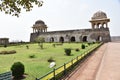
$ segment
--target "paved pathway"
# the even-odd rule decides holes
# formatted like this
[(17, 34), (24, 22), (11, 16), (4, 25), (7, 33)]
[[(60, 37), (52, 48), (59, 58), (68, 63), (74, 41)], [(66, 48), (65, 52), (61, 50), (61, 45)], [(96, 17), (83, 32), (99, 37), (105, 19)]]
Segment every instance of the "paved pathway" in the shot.
[(97, 51), (93, 52), (95, 53), (87, 59), (86, 59), (84, 63), (83, 63), (74, 71), (68, 76), (63, 80), (120, 80), (120, 43), (115, 43), (109, 42), (111, 43), (106, 43), (100, 47)]
[(120, 43), (108, 43), (108, 46), (106, 50), (103, 58), (99, 69), (97, 73), (96, 78), (95, 80), (120, 80)]

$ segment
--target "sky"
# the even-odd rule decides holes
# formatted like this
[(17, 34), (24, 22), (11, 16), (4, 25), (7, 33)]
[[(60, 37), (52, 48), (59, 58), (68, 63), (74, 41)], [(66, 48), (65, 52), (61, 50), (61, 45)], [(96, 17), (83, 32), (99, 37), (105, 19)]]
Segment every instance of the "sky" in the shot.
[(26, 12), (23, 10), (19, 18), (9, 15), (4, 14), (4, 12), (0, 12), (0, 38), (9, 38), (9, 41), (29, 41), (30, 39), (30, 33), (34, 32), (33, 31), (31, 27), (32, 27), (35, 22), (35, 21), (40, 20), (44, 21), (45, 23), (48, 27), (48, 31), (65, 30), (80, 29), (84, 29), (91, 28), (91, 24), (89, 21), (95, 12), (96, 12), (100, 10), (106, 13), (108, 18), (110, 18), (110, 22), (108, 24), (110, 31), (110, 35), (113, 36), (120, 36), (120, 0), (43, 0), (44, 2), (43, 6), (38, 8), (37, 6), (34, 6), (33, 10), (30, 12)]

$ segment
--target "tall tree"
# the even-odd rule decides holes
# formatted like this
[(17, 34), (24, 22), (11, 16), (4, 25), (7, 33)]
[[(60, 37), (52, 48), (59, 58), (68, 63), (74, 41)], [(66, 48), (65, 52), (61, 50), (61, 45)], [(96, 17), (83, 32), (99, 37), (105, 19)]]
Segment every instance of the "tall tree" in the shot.
[(26, 10), (27, 11), (31, 11), (34, 5), (37, 5), (39, 7), (43, 5), (43, 1), (39, 0), (1, 0), (0, 3), (0, 11), (6, 12), (4, 13), (6, 14), (10, 14), (10, 15), (19, 17), (19, 13), (20, 14), (22, 9)]

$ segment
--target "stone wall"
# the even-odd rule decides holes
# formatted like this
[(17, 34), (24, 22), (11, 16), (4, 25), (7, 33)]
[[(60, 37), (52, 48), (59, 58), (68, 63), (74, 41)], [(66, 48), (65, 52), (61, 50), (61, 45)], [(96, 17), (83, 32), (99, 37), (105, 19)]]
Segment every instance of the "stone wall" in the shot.
[(109, 29), (107, 28), (103, 28), (105, 29), (83, 29), (71, 30), (57, 31), (45, 32), (35, 33), (31, 33), (30, 42), (34, 42), (35, 38), (38, 38), (36, 37), (40, 36), (45, 38), (45, 42), (62, 42), (60, 41), (65, 42), (84, 42), (88, 41), (86, 42), (100, 41), (107, 42), (111, 41), (110, 36)]
[(0, 38), (0, 45), (5, 45), (9, 44), (9, 38)]

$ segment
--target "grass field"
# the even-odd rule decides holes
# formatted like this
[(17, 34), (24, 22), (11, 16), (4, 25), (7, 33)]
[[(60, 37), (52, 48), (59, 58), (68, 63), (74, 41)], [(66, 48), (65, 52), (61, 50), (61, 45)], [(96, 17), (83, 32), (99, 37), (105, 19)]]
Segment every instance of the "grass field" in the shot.
[[(6, 48), (2, 47), (0, 47), (0, 51), (4, 51), (5, 50), (7, 51), (12, 50), (16, 50), (17, 52), (16, 54), (2, 55), (0, 55), (0, 73), (6, 72), (11, 70), (10, 69), (10, 68), (13, 63), (19, 61), (23, 63), (25, 67), (25, 73), (28, 74), (26, 79), (24, 80), (33, 80), (37, 77), (39, 77), (45, 74), (53, 69), (54, 68), (49, 68), (49, 63), (47, 61), (50, 57), (54, 57), (52, 58), (55, 59), (56, 63), (56, 67), (58, 67), (66, 62), (70, 61), (71, 59), (77, 57), (75, 56), (79, 55), (93, 46), (94, 45), (89, 46), (85, 43), (88, 47), (85, 48), (87, 49), (81, 49), (81, 43), (64, 43), (61, 47), (61, 45), (54, 47), (53, 48), (53, 43), (44, 43), (44, 49), (39, 49), (41, 48), (37, 45), (39, 44), (27, 44), (29, 47), (29, 49), (26, 48), (26, 45), (11, 46)], [(64, 50), (64, 48), (70, 48), (74, 49), (72, 51), (72, 56), (66, 56)], [(30, 55), (35, 55), (35, 58), (29, 58)], [(76, 52), (75, 49), (78, 48), (81, 50), (78, 52)], [(93, 44), (95, 45), (97, 44)]]

